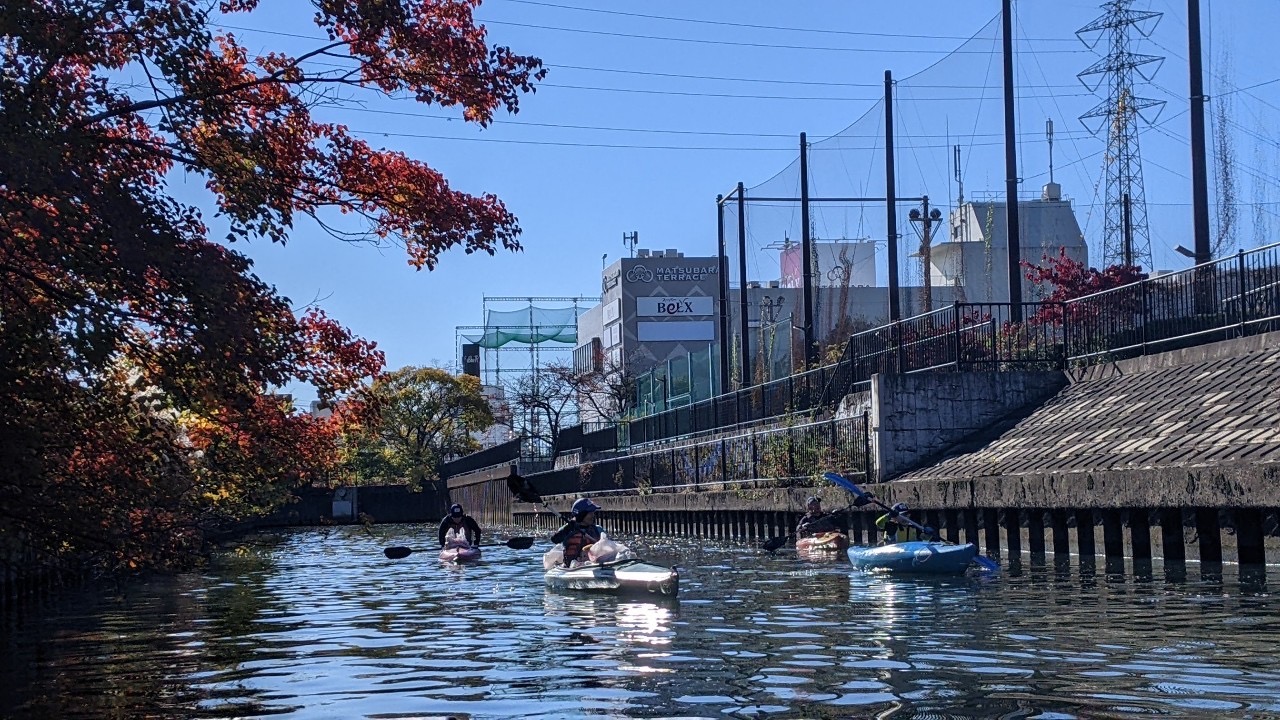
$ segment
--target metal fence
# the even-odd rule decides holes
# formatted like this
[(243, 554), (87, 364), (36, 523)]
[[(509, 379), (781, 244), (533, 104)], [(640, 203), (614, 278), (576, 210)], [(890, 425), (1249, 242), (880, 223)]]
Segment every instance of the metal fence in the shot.
[(852, 335), (837, 363), (637, 419), (620, 426), (620, 447), (747, 426), (767, 419), (834, 406), (847, 394), (868, 384), (874, 374), (933, 370), (994, 371), (1013, 369), (1062, 369), (1280, 329), (1280, 244), (1275, 244), (1192, 268), (1061, 303), (959, 303)]
[(1067, 302), (1059, 322), (1065, 329), (1067, 360), (1074, 365), (1086, 365), (1280, 329), (1280, 243), (1243, 253), (1179, 272), (1163, 275)]
[(612, 492), (660, 492), (694, 489), (718, 489), (727, 484), (788, 486), (807, 484), (821, 471), (831, 470), (869, 479), (871, 464), (867, 416), (859, 416), (757, 431), (660, 450), (607, 459), (575, 467), (532, 475), (527, 478), (542, 495), (564, 495), (576, 493), (606, 494)]
[(841, 390), (847, 386), (848, 362), (843, 361), (775, 381), (746, 388), (685, 406), (670, 409), (626, 422), (624, 443), (619, 446), (635, 445), (713, 430), (744, 426), (761, 420), (814, 409), (838, 401), (845, 393)]

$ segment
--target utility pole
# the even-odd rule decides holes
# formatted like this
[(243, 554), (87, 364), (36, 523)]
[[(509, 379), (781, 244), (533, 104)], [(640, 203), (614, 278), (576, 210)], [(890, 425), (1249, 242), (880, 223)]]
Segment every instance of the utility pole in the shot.
[(1212, 258), (1208, 201), (1204, 109), (1206, 99), (1204, 93), (1203, 80), (1199, 0), (1188, 0), (1188, 50), (1190, 77), (1190, 128), (1193, 207), (1194, 247), (1195, 261), (1197, 265), (1210, 262)]
[(930, 209), (929, 199), (927, 195), (922, 197), (922, 207), (918, 209), (912, 209), (909, 214), (909, 220), (913, 223), (920, 223), (920, 229), (921, 243), (919, 253), (921, 259), (923, 286), (921, 295), (922, 299), (923, 312), (927, 313), (932, 311), (931, 264), (931, 250), (932, 228), (933, 224), (940, 221), (942, 214), (940, 210), (936, 208)]
[(894, 160), (893, 117), (892, 109), (893, 101), (893, 84), (891, 71), (885, 70), (885, 103), (886, 177), (887, 248), (889, 304), (889, 320), (894, 323), (900, 319), (900, 298), (898, 270), (898, 264), (896, 200), (896, 186)]
[(800, 180), (802, 239), (802, 261), (803, 265), (802, 282), (803, 302), (802, 306), (803, 318), (804, 359), (806, 369), (813, 366), (816, 359), (816, 348), (813, 306), (814, 295), (812, 241), (811, 237), (808, 176), (808, 158), (806, 134), (802, 132), (800, 136)]
[(725, 393), (729, 392), (730, 354), (725, 351), (731, 345), (729, 330), (729, 313), (730, 309), (728, 301), (729, 269), (725, 237), (724, 206), (724, 195), (716, 195), (718, 240), (719, 310), (719, 328), (720, 342), (719, 373), (720, 385), (718, 393)]
[(1022, 317), (1021, 262), (1018, 193), (1019, 180), (1017, 170), (1013, 62), (1011, 0), (1003, 0), (1002, 12), (1003, 26), (1004, 114), (1006, 189), (1007, 203), (1006, 214), (1009, 296), (1011, 305), (1010, 319), (1014, 322), (1020, 322)]
[(736, 189), (738, 220), (740, 295), (739, 301), (740, 309), (740, 320), (741, 340), (740, 363), (741, 373), (739, 383), (740, 388), (751, 386), (752, 377), (750, 372), (751, 362), (749, 349), (748, 290), (746, 250), (746, 231), (745, 192), (744, 183), (738, 182)]

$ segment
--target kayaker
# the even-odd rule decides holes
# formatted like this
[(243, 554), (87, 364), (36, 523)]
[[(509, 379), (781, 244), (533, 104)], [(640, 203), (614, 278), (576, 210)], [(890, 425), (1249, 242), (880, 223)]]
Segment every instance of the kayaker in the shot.
[(889, 513), (880, 516), (876, 521), (876, 527), (884, 532), (884, 544), (890, 544), (900, 542), (919, 541), (928, 539), (922, 535), (918, 529), (908, 522), (899, 521), (899, 518), (910, 519), (910, 509), (906, 503), (900, 502), (893, 505)]
[(481, 539), (481, 529), (475, 519), (465, 513), (463, 507), (457, 503), (450, 505), (449, 514), (444, 517), (440, 523), (438, 536), (441, 547), (445, 545), (446, 537), (450, 530), (460, 534), (465, 534), (467, 541), (473, 546), (479, 546)]
[(551, 536), (551, 542), (561, 544), (564, 549), (563, 557), (564, 565), (568, 566), (577, 559), (593, 544), (599, 540), (604, 531), (596, 522), (596, 514), (601, 508), (586, 497), (576, 500), (571, 509), (572, 518)]
[(819, 533), (834, 532), (843, 532), (838, 514), (824, 511), (821, 506), (821, 499), (815, 496), (810, 496), (806, 501), (806, 514), (802, 516), (796, 530), (796, 538), (810, 537)]

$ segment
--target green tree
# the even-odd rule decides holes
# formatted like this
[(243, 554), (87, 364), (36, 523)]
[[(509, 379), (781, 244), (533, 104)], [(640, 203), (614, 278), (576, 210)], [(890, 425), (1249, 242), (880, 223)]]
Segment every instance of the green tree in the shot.
[(359, 482), (378, 481), (402, 481), (422, 487), (438, 482), (440, 465), (447, 460), (480, 449), (472, 434), (494, 425), (494, 418), (478, 379), (467, 375), (456, 376), (437, 368), (408, 366), (379, 376), (364, 394), (379, 418), (367, 428), (347, 437), (348, 466)]

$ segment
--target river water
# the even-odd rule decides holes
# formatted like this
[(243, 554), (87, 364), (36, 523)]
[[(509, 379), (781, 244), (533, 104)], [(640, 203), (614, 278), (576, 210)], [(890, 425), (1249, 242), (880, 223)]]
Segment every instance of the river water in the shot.
[(631, 544), (649, 560), (683, 568), (679, 599), (655, 602), (544, 589), (541, 577), (541, 542), (529, 551), (489, 548), (482, 564), (444, 567), (430, 551), (394, 561), (382, 557), (384, 546), (429, 542), (435, 528), (390, 527), (307, 529), (255, 541), (229, 551), (203, 572), (148, 580), (116, 590), (87, 592), (3, 618), (4, 652), (0, 664), (0, 710), (5, 718), (375, 718), (730, 717), (734, 716), (931, 718), (1210, 717), (1280, 717), (1280, 601), (1262, 578), (1242, 578), (1230, 565), (1219, 574), (1169, 572), (1157, 565), (1146, 578), (1031, 565), (951, 579), (909, 579), (858, 573), (845, 562), (809, 562), (785, 551), (771, 557), (750, 546), (683, 539)]

